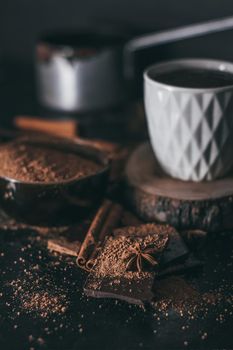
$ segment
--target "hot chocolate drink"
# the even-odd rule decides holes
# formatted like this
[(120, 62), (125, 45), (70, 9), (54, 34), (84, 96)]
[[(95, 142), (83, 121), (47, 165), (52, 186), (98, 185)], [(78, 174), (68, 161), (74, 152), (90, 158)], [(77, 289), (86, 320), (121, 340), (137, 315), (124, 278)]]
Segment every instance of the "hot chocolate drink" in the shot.
[(189, 68), (179, 68), (154, 75), (153, 79), (161, 83), (178, 87), (191, 88), (215, 88), (220, 87), (229, 86), (233, 85), (233, 74), (225, 71), (209, 69)]

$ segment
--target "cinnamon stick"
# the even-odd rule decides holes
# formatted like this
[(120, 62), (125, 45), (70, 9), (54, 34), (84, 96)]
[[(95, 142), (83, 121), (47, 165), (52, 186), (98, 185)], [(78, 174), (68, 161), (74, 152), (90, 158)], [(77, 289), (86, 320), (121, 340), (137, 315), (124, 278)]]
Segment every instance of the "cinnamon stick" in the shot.
[(94, 264), (102, 244), (107, 234), (110, 234), (117, 225), (120, 220), (120, 217), (122, 213), (122, 208), (119, 204), (113, 203), (107, 199), (97, 212), (89, 228), (85, 238), (79, 252), (77, 260), (77, 265), (81, 268), (87, 271), (91, 270)]
[(78, 256), (77, 261), (77, 265), (81, 268), (87, 270), (86, 265), (87, 262), (89, 258), (95, 249), (98, 242), (100, 238), (99, 236), (101, 228), (108, 213), (112, 204), (112, 202), (106, 199), (98, 210), (89, 228), (85, 238), (81, 246)]
[(21, 115), (14, 117), (14, 125), (18, 128), (25, 131), (35, 131), (60, 136), (71, 138), (76, 136), (78, 132), (78, 125), (77, 121), (72, 119), (60, 120), (54, 120), (37, 117), (27, 116), (19, 116)]
[(110, 209), (110, 210), (102, 227), (100, 231), (99, 237), (99, 241), (97, 243), (96, 248), (92, 253), (86, 264), (86, 266), (87, 270), (91, 270), (95, 262), (95, 260), (101, 248), (101, 244), (103, 241), (106, 235), (111, 233), (114, 228), (116, 228), (117, 225), (120, 219), (122, 212), (122, 207), (118, 204), (113, 204)]
[(78, 122), (72, 119), (68, 120), (52, 120), (38, 117), (26, 116), (16, 116), (14, 119), (14, 125), (19, 129), (25, 132), (37, 132), (42, 134), (51, 134), (55, 136), (58, 136), (72, 139), (79, 144), (85, 146), (89, 146), (94, 147), (100, 151), (106, 152), (111, 158), (114, 153), (119, 150), (119, 145), (115, 143), (108, 141), (97, 139), (90, 139), (82, 138), (78, 136)]
[(53, 239), (49, 239), (47, 243), (47, 248), (51, 251), (57, 252), (58, 253), (67, 255), (72, 256), (77, 256), (81, 246), (81, 243), (78, 241), (70, 242), (64, 237), (59, 237), (61, 238)]
[(109, 158), (112, 158), (112, 154), (113, 154), (119, 149), (119, 145), (118, 144), (103, 140), (97, 139), (87, 139), (79, 137), (77, 137), (73, 140), (75, 141), (79, 144), (85, 146), (89, 146), (94, 147), (100, 151), (107, 153), (109, 156)]

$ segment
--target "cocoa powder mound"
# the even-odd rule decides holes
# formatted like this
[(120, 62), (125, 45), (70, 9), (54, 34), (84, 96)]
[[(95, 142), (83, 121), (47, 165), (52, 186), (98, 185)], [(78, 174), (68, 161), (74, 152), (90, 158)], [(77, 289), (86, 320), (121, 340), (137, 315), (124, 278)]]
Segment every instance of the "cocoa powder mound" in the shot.
[(15, 142), (3, 145), (0, 148), (0, 176), (7, 177), (20, 181), (29, 182), (43, 182), (47, 183), (52, 182), (57, 182), (74, 178), (78, 179), (88, 175), (91, 175), (101, 170), (101, 165), (80, 155), (57, 149), (43, 145), (38, 145), (26, 143), (13, 143)]
[(160, 247), (164, 245), (165, 247), (167, 240), (167, 234), (148, 234), (147, 236), (141, 237), (125, 236), (121, 235), (118, 237), (109, 237), (106, 241), (105, 245), (102, 251), (98, 257), (95, 265), (94, 272), (95, 276), (100, 277), (118, 277), (123, 276), (129, 279), (137, 278), (141, 275), (148, 273), (146, 272), (128, 271), (126, 262), (130, 257), (131, 253), (130, 248), (134, 248), (138, 244), (140, 245), (141, 249), (143, 249), (149, 246)]

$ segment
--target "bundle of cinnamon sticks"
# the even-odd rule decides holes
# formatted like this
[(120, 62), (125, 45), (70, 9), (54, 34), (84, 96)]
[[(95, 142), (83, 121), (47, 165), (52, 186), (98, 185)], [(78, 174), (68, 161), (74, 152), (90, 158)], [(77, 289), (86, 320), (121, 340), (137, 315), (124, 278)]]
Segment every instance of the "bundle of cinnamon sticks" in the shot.
[[(68, 228), (64, 228), (61, 232), (55, 232), (48, 238), (47, 247), (50, 250), (58, 253), (77, 257), (77, 263), (79, 267), (88, 271), (91, 269), (99, 252), (106, 237), (106, 236), (111, 234), (115, 228), (125, 226), (136, 226), (142, 223), (135, 215), (125, 210), (122, 206), (107, 199), (106, 198), (91, 220), (86, 220), (84, 225), (76, 225)], [(83, 231), (84, 235), (84, 239), (82, 240), (79, 231)]]
[(81, 268), (90, 271), (94, 264), (99, 251), (106, 236), (107, 235), (111, 234), (112, 230), (118, 225), (120, 218), (122, 214), (122, 207), (118, 204), (114, 203), (109, 200), (105, 200), (101, 206), (98, 210), (90, 226), (83, 242), (79, 251), (77, 259), (77, 265)]

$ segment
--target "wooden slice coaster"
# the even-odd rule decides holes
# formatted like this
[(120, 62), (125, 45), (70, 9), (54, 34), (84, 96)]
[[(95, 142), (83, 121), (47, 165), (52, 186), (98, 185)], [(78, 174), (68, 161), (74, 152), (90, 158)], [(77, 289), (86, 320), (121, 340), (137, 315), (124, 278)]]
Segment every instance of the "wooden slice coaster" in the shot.
[(129, 158), (126, 168), (126, 192), (127, 200), (138, 215), (143, 219), (147, 221), (156, 221), (170, 224), (181, 229), (199, 229), (211, 231), (221, 231), (233, 228), (233, 174), (229, 174), (227, 177), (213, 181), (196, 183), (197, 182), (183, 181), (172, 178), (165, 174), (159, 165), (154, 155), (149, 143), (144, 143), (137, 148)]

